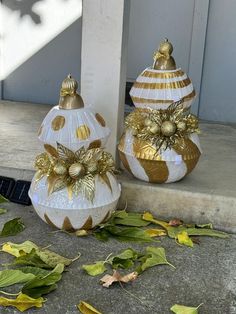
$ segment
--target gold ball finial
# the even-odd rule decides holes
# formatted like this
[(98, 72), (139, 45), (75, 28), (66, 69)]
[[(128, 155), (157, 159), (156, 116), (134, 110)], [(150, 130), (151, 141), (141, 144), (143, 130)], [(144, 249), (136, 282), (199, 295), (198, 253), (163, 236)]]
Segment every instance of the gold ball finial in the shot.
[(59, 108), (62, 109), (78, 109), (84, 107), (83, 99), (82, 99), (80, 95), (76, 92), (78, 88), (78, 82), (69, 74), (63, 81), (61, 87), (60, 93)]
[(161, 126), (161, 131), (164, 136), (168, 136), (169, 137), (175, 134), (176, 130), (176, 124), (174, 122), (170, 121), (164, 121)]
[(68, 74), (67, 78), (64, 79), (62, 83), (61, 90), (61, 96), (64, 96), (64, 94), (75, 94), (78, 88), (78, 82), (73, 78), (72, 78), (71, 74)]
[(173, 50), (173, 45), (169, 42), (167, 38), (164, 38), (166, 39), (162, 42), (160, 44), (158, 49), (160, 53), (166, 55), (166, 56), (170, 56), (172, 54)]
[(157, 70), (172, 70), (176, 69), (176, 66), (174, 58), (171, 55), (173, 51), (173, 45), (169, 42), (167, 38), (166, 37), (164, 41), (160, 43), (158, 50), (154, 53), (154, 61), (153, 68)]

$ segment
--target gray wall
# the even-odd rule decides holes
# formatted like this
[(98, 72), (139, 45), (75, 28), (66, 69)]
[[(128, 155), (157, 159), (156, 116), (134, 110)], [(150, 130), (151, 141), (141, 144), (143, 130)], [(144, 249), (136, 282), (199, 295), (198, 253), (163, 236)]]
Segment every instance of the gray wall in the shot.
[(205, 52), (202, 83), (200, 103), (200, 117), (204, 119), (225, 122), (236, 122), (236, 0), (212, 0), (210, 3), (208, 23)]
[[(179, 1), (173, 0), (131, 0), (130, 30), (129, 35), (127, 80), (133, 81), (144, 68), (152, 64), (152, 56), (162, 38), (167, 36), (174, 46), (174, 55), (177, 65), (183, 68), (191, 76), (199, 97), (194, 103), (193, 111), (199, 114), (201, 118), (213, 121), (236, 122), (236, 98), (234, 90), (236, 79), (236, 46), (235, 42), (236, 34), (236, 0), (183, 0)], [(75, 77), (80, 78), (81, 18), (80, 18), (21, 65), (3, 81), (3, 95), (5, 99), (43, 103), (57, 103), (59, 90), (61, 81), (68, 72), (72, 72)], [(9, 4), (19, 2), (15, 0), (2, 0)], [(38, 23), (37, 17), (33, 16), (35, 23)], [(43, 0), (30, 0), (36, 3)], [(63, 0), (68, 2), (73, 0)]]

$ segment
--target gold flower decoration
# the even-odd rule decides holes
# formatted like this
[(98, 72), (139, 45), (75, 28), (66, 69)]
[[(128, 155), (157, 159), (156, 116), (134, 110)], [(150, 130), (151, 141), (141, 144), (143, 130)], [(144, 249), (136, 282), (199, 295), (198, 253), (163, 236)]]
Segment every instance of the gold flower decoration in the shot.
[(110, 179), (107, 175), (108, 171), (112, 174), (116, 173), (114, 161), (111, 154), (104, 151), (100, 148), (85, 149), (84, 146), (75, 152), (70, 150), (61, 144), (57, 143), (57, 148), (56, 153), (51, 154), (51, 150), (47, 150), (47, 146), (45, 146), (46, 151), (36, 157), (35, 166), (37, 171), (36, 176), (36, 180), (40, 180), (47, 175), (48, 193), (49, 194), (67, 187), (70, 196), (74, 192), (76, 196), (80, 192), (90, 201), (94, 200), (95, 188), (95, 176), (98, 175), (103, 181), (111, 189)]
[(136, 109), (126, 118), (125, 122), (126, 128), (132, 129), (132, 134), (136, 137), (142, 140), (147, 141), (152, 145), (156, 147), (157, 151), (162, 148), (163, 149), (172, 148), (181, 138), (188, 137), (192, 133), (199, 133), (198, 122), (198, 118), (191, 114), (186, 114), (182, 104), (182, 100), (173, 103), (166, 109), (154, 110), (152, 109), (148, 110), (144, 110)]

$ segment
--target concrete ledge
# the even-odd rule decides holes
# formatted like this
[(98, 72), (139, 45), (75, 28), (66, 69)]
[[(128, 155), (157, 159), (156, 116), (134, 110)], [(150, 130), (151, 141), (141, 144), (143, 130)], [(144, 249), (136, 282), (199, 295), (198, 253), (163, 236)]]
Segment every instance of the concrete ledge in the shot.
[[(218, 228), (232, 232), (236, 232), (236, 164), (235, 160), (236, 152), (236, 125), (226, 125), (203, 123), (201, 124), (202, 134), (200, 138), (203, 154), (195, 170), (187, 177), (178, 183), (161, 185), (155, 185), (136, 180), (129, 175), (124, 173), (118, 177), (122, 185), (122, 194), (120, 202), (121, 208), (127, 200), (130, 209), (139, 211), (150, 210), (154, 211), (160, 216), (164, 218), (170, 218), (177, 217), (189, 222), (192, 221), (202, 223), (207, 222), (211, 222)], [(18, 179), (31, 180), (34, 173), (33, 168), (33, 163), (36, 155), (42, 151), (42, 146), (37, 139), (37, 131), (44, 117), (52, 106), (34, 104), (18, 103), (4, 101), (0, 101), (0, 108), (1, 117), (0, 126), (0, 141), (1, 145), (0, 158), (0, 175), (11, 177)]]

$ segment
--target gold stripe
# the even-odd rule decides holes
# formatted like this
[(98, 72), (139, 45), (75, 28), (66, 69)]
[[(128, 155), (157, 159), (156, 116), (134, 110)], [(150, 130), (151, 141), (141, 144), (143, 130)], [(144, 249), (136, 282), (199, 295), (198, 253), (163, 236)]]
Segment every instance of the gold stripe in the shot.
[(162, 73), (160, 72), (156, 72), (148, 71), (148, 70), (141, 74), (142, 77), (145, 77), (156, 78), (167, 79), (174, 78), (183, 76), (185, 73), (181, 70), (173, 72), (166, 72)]
[(140, 159), (138, 159), (138, 160), (140, 164), (143, 168), (149, 179), (149, 182), (152, 183), (163, 183), (167, 181), (169, 175), (169, 171), (165, 161), (155, 161)]
[(119, 151), (119, 153), (120, 159), (123, 165), (127, 171), (131, 174), (133, 174), (130, 167), (127, 159), (125, 153), (124, 153), (121, 151)]
[[(148, 99), (144, 98), (134, 97), (131, 95), (132, 101), (135, 103), (148, 103), (153, 104), (162, 103), (171, 104), (174, 100), (153, 99)], [(196, 94), (194, 89), (192, 92), (184, 97), (183, 96), (183, 101), (187, 101), (190, 100), (195, 97)]]
[(84, 224), (80, 229), (81, 230), (87, 230), (92, 229), (92, 227), (93, 221), (91, 216), (90, 215)]
[(175, 89), (182, 88), (186, 87), (191, 84), (191, 82), (189, 78), (187, 78), (181, 81), (172, 82), (164, 83), (149, 83), (139, 82), (135, 82), (133, 86), (134, 88), (143, 89)]
[(88, 150), (89, 149), (100, 148), (102, 143), (101, 140), (95, 140), (93, 141), (89, 144)]
[(75, 231), (75, 230), (71, 223), (69, 218), (66, 216), (63, 223), (62, 229), (68, 231)]
[(58, 229), (58, 228), (51, 220), (45, 212), (44, 216), (45, 220), (47, 223), (48, 224), (53, 227)]
[(138, 159), (153, 160), (159, 161), (161, 160), (161, 156), (158, 154), (157, 153), (156, 148), (152, 146), (152, 145), (145, 141), (143, 141), (134, 137), (133, 138), (133, 148), (134, 156), (138, 158)]
[(187, 161), (196, 160), (196, 164), (201, 154), (196, 144), (192, 142), (189, 138), (183, 138), (173, 146), (173, 148), (177, 154), (181, 155), (183, 160)]
[(110, 217), (111, 213), (109, 210), (108, 212), (99, 224), (100, 226), (100, 224), (104, 224)]

